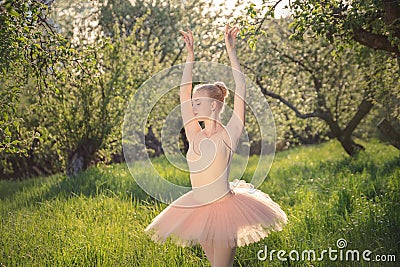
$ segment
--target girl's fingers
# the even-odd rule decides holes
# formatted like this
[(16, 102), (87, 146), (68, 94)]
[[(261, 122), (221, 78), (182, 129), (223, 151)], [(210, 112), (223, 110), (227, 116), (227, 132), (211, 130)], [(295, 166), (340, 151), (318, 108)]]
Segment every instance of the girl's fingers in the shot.
[(192, 37), (190, 29), (188, 27), (189, 33), (189, 34), (183, 31), (184, 30), (179, 30), (179, 31), (182, 35), (183, 38), (186, 45), (187, 46), (193, 46), (193, 37)]
[(230, 36), (234, 36), (235, 37), (240, 30), (239, 28), (235, 27), (229, 30), (229, 34)]
[(193, 34), (190, 28), (188, 26), (187, 28), (188, 32), (188, 36), (191, 38), (193, 38)]
[(185, 44), (192, 46), (193, 46), (193, 39), (189, 37), (186, 33), (183, 37)]
[(182, 37), (186, 37), (187, 35), (187, 34), (183, 32), (179, 32), (184, 36)]

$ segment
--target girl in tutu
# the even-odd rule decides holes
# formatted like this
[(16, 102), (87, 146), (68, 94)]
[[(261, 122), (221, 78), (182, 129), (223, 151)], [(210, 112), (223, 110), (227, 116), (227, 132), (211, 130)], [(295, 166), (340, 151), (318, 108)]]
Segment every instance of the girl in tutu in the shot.
[[(257, 242), (266, 237), (270, 231), (280, 231), (287, 222), (287, 217), (284, 211), (265, 193), (255, 188), (249, 183), (236, 179), (232, 182), (228, 182), (231, 159), (237, 147), (238, 141), (243, 131), (245, 119), (245, 99), (246, 85), (235, 50), (236, 39), (239, 29), (228, 24), (225, 28), (225, 42), (232, 68), (236, 87), (235, 91), (233, 115), (226, 126), (221, 124), (220, 114), (223, 110), (225, 97), (229, 94), (224, 82), (198, 85), (194, 89), (192, 98), (192, 72), (194, 59), (193, 36), (189, 27), (188, 32), (180, 31), (186, 44), (188, 55), (184, 69), (180, 91), (181, 112), (189, 147), (186, 157), (189, 167), (192, 190), (177, 199), (161, 212), (145, 230), (152, 233), (151, 237), (155, 241), (163, 243), (169, 236), (178, 244), (185, 246), (200, 244), (213, 267), (221, 267), (232, 266), (237, 247)], [(204, 121), (204, 129), (200, 128), (199, 121)]]

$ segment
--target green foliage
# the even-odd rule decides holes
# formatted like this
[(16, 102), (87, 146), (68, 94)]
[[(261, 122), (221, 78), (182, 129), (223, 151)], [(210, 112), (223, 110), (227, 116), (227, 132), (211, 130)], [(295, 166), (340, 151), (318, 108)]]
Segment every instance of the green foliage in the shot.
[(52, 28), (46, 20), (48, 10), (47, 6), (38, 1), (34, 1), (18, 0), (19, 1), (1, 1), (0, 6), (0, 94), (1, 99), (0, 114), (0, 153), (22, 153), (27, 154), (26, 146), (37, 136), (33, 130), (24, 132), (21, 124), (23, 116), (17, 116), (16, 114), (21, 92), (30, 79), (35, 83), (32, 93), (39, 94), (55, 89), (46, 84), (47, 75), (51, 75), (51, 69), (58, 60), (62, 58), (68, 53), (65, 40), (62, 36), (54, 32)]
[[(358, 31), (363, 29), (370, 33), (376, 34), (376, 39), (381, 37), (389, 41), (392, 46), (397, 47), (398, 52), (400, 48), (400, 40), (398, 34), (400, 27), (397, 20), (390, 17), (397, 16), (398, 21), (400, 15), (396, 9), (396, 4), (399, 9), (397, 1), (381, 1), (371, 0), (350, 2), (342, 1), (305, 1), (297, 0), (292, 2), (291, 8), (294, 20), (291, 25), (294, 31), (293, 38), (301, 38), (307, 31), (311, 31), (325, 37), (332, 42), (337, 39), (345, 43), (352, 44), (356, 41), (360, 42), (356, 36)], [(372, 45), (367, 42), (363, 44), (372, 47)], [(391, 12), (395, 14), (388, 14)]]
[[(331, 131), (324, 123), (315, 118), (303, 120), (295, 117), (301, 117), (293, 109), (289, 110), (288, 106), (293, 105), (302, 114), (308, 114), (314, 111), (333, 114), (333, 119), (343, 127), (348, 123), (357, 110), (358, 105), (365, 96), (372, 98), (376, 107), (355, 132), (356, 136), (378, 136), (376, 125), (383, 115), (398, 129), (399, 125), (399, 88), (400, 73), (397, 59), (385, 51), (374, 50), (351, 40), (347, 42), (338, 38), (331, 40), (319, 32), (322, 28), (329, 32), (329, 27), (336, 27), (336, 24), (328, 24), (329, 16), (325, 16), (326, 7), (330, 1), (319, 3), (315, 1), (291, 1), (292, 12), (302, 12), (302, 19), (306, 20), (311, 24), (306, 27), (299, 22), (300, 18), (295, 16), (279, 19), (272, 19), (275, 6), (271, 6), (266, 0), (260, 9), (256, 9), (254, 4), (249, 4), (247, 16), (238, 17), (237, 21), (243, 27), (240, 35), (247, 40), (249, 47), (244, 53), (246, 72), (266, 90), (288, 101), (289, 105), (269, 97), (271, 108), (276, 117), (279, 139), (285, 142), (304, 142), (300, 140), (309, 140), (322, 138)], [(304, 11), (306, 7), (312, 9), (311, 15)]]
[[(235, 18), (235, 23), (238, 23), (240, 28), (239, 38), (245, 39), (248, 46), (254, 51), (256, 48), (257, 41), (259, 35), (263, 35), (267, 32), (261, 27), (264, 20), (259, 18), (260, 9), (259, 11), (254, 3), (250, 3), (245, 9), (246, 13), (242, 15)], [(266, 11), (265, 17), (269, 16), (273, 17), (274, 13), (272, 7)]]
[[(36, 150), (32, 156), (36, 159), (32, 164), (39, 164), (45, 162), (40, 156), (53, 154), (60, 162), (53, 166), (59, 168), (52, 171), (57, 171), (67, 165), (67, 156), (82, 144), (95, 151), (107, 148), (107, 154), (103, 153), (103, 157), (110, 159), (110, 154), (120, 150), (116, 143), (122, 138), (120, 128), (126, 106), (130, 98), (138, 87), (147, 77), (147, 73), (155, 72), (156, 65), (152, 65), (157, 49), (154, 44), (147, 47), (147, 51), (143, 51), (141, 43), (137, 42), (135, 34), (129, 36), (118, 37), (114, 42), (105, 38), (95, 40), (93, 44), (75, 47), (76, 52), (68, 60), (61, 62), (57, 65), (57, 72), (55, 77), (47, 77), (46, 82), (59, 90), (41, 95), (24, 95), (28, 103), (34, 103), (35, 107), (32, 111), (31, 121), (27, 121), (27, 126), (36, 125), (36, 131), (40, 134), (41, 138)], [(50, 141), (55, 142), (56, 146), (45, 145)], [(15, 159), (15, 165), (20, 164), (23, 160)], [(139, 23), (135, 26), (140, 28)]]
[[(292, 22), (289, 24), (292, 31), (290, 38), (296, 40), (302, 40), (305, 35), (312, 33), (324, 38), (335, 45), (336, 51), (340, 53), (343, 47), (352, 47), (357, 43), (367, 47), (386, 51), (398, 56), (400, 53), (400, 6), (398, 1), (385, 1), (371, 0), (348, 2), (350, 1), (310, 1), (296, 0), (294, 1), (289, 1), (289, 5), (285, 7), (291, 14)], [(274, 13), (277, 6), (281, 1), (276, 1), (272, 3), (269, 1), (262, 1), (261, 5), (257, 10), (252, 2), (246, 6), (247, 16), (237, 18), (240, 24), (246, 27), (244, 31), (251, 35), (249, 40), (254, 40), (259, 34), (259, 30), (264, 22), (274, 17)]]
[[(29, 77), (25, 80), (15, 79), (15, 74), (9, 71), (4, 74), (11, 81), (20, 81), (21, 91), (17, 96), (14, 103), (10, 102), (10, 107), (15, 109), (14, 117), (24, 116), (25, 120), (19, 132), (14, 132), (15, 137), (23, 135), (33, 128), (35, 138), (21, 147), (30, 151), (25, 156), (12, 154), (10, 150), (2, 152), (2, 171), (3, 175), (23, 176), (32, 172), (32, 168), (36, 168), (35, 172), (41, 171), (48, 173), (58, 172), (66, 167), (68, 155), (81, 145), (93, 146), (95, 151), (101, 151), (101, 160), (110, 161), (112, 153), (121, 153), (120, 141), (121, 137), (120, 127), (126, 106), (135, 89), (147, 78), (149, 74), (157, 72), (159, 51), (157, 47), (157, 40), (144, 41), (143, 35), (148, 31), (143, 27), (143, 18), (137, 20), (132, 33), (127, 36), (124, 29), (115, 24), (114, 31), (121, 32), (112, 41), (108, 38), (95, 38), (93, 44), (77, 43), (73, 44), (69, 43), (66, 56), (52, 62), (51, 73), (46, 73), (41, 80), (36, 81)], [(47, 90), (42, 90), (40, 94), (35, 93), (37, 84), (41, 85)], [(83, 32), (79, 39), (83, 40), (88, 37)], [(26, 110), (31, 110), (27, 117)]]
[(218, 60), (224, 51), (223, 36), (223, 28), (225, 20), (220, 14), (224, 10), (223, 7), (218, 8), (214, 7), (213, 12), (208, 11), (212, 4), (212, 1), (183, 1), (175, 0), (167, 2), (159, 0), (153, 1), (135, 1), (132, 5), (129, 1), (123, 0), (111, 0), (107, 1), (102, 1), (101, 13), (99, 22), (106, 36), (116, 37), (115, 27), (112, 27), (112, 22), (116, 20), (120, 28), (125, 28), (127, 34), (139, 30), (135, 27), (136, 21), (142, 20), (144, 35), (137, 35), (139, 41), (144, 41), (144, 48), (147, 47), (147, 43), (156, 40), (160, 47), (160, 54), (159, 63), (168, 66), (183, 63), (181, 59), (185, 56), (184, 45), (179, 30), (186, 30), (186, 27), (190, 27), (194, 33), (195, 43), (195, 55), (197, 60)]
[[(83, 266), (210, 266), (200, 246), (180, 248), (168, 240), (163, 246), (155, 243), (142, 231), (167, 205), (156, 201), (148, 196), (136, 185), (125, 164), (115, 164), (90, 169), (76, 177), (68, 178), (63, 174), (20, 181), (0, 181), (0, 215), (3, 221), (0, 225), (1, 244), (0, 263), (7, 266), (28, 265), (43, 266), (47, 265), (58, 266), (78, 265)], [(270, 195), (288, 215), (289, 223), (281, 232), (275, 232), (256, 244), (238, 248), (234, 266), (283, 266), (275, 256), (273, 261), (257, 261), (257, 252), (266, 245), (269, 251), (273, 249), (286, 251), (312, 249), (319, 253), (329, 247), (336, 248), (336, 242), (340, 237), (348, 241), (347, 249), (370, 250), (376, 255), (389, 254), (398, 256), (400, 252), (398, 246), (400, 221), (399, 190), (400, 161), (398, 150), (388, 145), (372, 140), (365, 141), (357, 140), (367, 148), (355, 159), (345, 154), (337, 141), (332, 141), (319, 145), (299, 147), (277, 154), (267, 178), (259, 188)], [(329, 261), (328, 257), (324, 257), (324, 261), (291, 261), (292, 266), (343, 266), (344, 261)], [(161, 159), (154, 161), (155, 167), (166, 175), (177, 169)], [(187, 183), (189, 174), (177, 172), (174, 178), (183, 184)], [(249, 172), (257, 163), (256, 159), (250, 161)], [(359, 261), (360, 266), (369, 265), (364, 261)], [(137, 169), (137, 173), (147, 173), (142, 169)]]
[[(237, 20), (222, 7), (206, 13), (212, 3), (201, 1), (134, 1), (99, 1), (56, 1), (50, 8), (39, 1), (22, 0), (14, 1), (5, 0), (0, 3), (0, 166), (1, 178), (21, 178), (25, 176), (57, 173), (66, 169), (68, 157), (81, 146), (91, 147), (93, 151), (88, 157), (92, 164), (99, 162), (109, 163), (122, 154), (121, 139), (122, 118), (127, 103), (141, 83), (160, 70), (184, 62), (184, 45), (177, 30), (190, 26), (195, 34), (196, 46), (196, 60), (219, 62), (229, 64), (223, 42), (223, 27), (226, 22), (237, 22), (242, 28), (238, 45), (239, 58), (246, 60), (245, 74), (249, 74), (249, 68), (255, 68), (270, 87), (278, 89), (281, 79), (286, 96), (297, 104), (304, 104), (305, 109), (312, 106), (314, 94), (310, 90), (310, 75), (297, 73), (299, 65), (287, 63), (281, 52), (270, 50), (272, 41), (287, 45), (288, 51), (302, 60), (317, 55), (322, 61), (316, 65), (327, 84), (325, 88), (330, 106), (334, 105), (333, 93), (337, 90), (333, 87), (339, 59), (345, 72), (355, 76), (348, 84), (343, 95), (343, 109), (338, 114), (338, 119), (343, 120), (349, 117), (354, 107), (348, 102), (358, 100), (361, 93), (356, 91), (356, 82), (362, 80), (358, 74), (364, 72), (372, 77), (374, 85), (380, 89), (377, 93), (377, 103), (382, 108), (371, 117), (361, 133), (374, 132), (374, 118), (382, 115), (394, 118), (399, 117), (397, 68), (395, 60), (381, 55), (371, 56), (371, 50), (359, 49), (359, 60), (347, 56), (349, 49), (342, 43), (335, 44), (341, 47), (342, 58), (339, 52), (331, 62), (325, 42), (320, 41), (299, 43), (290, 44), (287, 39), (293, 33), (261, 27), (259, 23), (267, 23), (267, 16), (273, 16), (273, 6), (261, 11), (253, 4), (247, 8), (237, 7), (241, 12)], [(294, 117), (281, 104), (272, 102), (271, 106), (277, 128), (277, 135), (282, 142), (292, 142), (297, 134), (305, 136), (323, 136), (327, 131), (326, 126), (315, 120), (303, 121)], [(176, 91), (172, 91), (158, 102), (148, 121), (153, 127), (155, 134), (159, 138), (165, 116), (178, 102)], [(250, 115), (246, 117), (251, 146), (256, 148), (258, 140), (256, 119)], [(307, 101), (301, 102), (301, 92), (306, 92)], [(362, 68), (352, 69), (353, 60)], [(245, 49), (246, 42), (252, 49)], [(375, 63), (368, 66), (368, 59)], [(364, 81), (358, 88), (364, 88)], [(228, 105), (233, 106), (230, 98)]]
[[(291, 21), (287, 29), (290, 33), (288, 38), (295, 42), (301, 42), (305, 45), (309, 46), (308, 39), (321, 37), (330, 43), (333, 49), (331, 53), (334, 58), (344, 57), (351, 51), (357, 63), (364, 66), (362, 70), (371, 82), (375, 92), (375, 97), (378, 104), (386, 109), (385, 116), (396, 128), (400, 128), (399, 105), (399, 64), (398, 57), (400, 53), (400, 5), (398, 1), (379, 1), (375, 0), (355, 1), (308, 1), (297, 0), (289, 2), (287, 8), (291, 11), (291, 15), (284, 19)], [(263, 1), (259, 9), (255, 9), (255, 4), (248, 4), (247, 8), (248, 12), (247, 16), (238, 17), (237, 21), (243, 26), (242, 33), (247, 36), (250, 48), (254, 50), (255, 42), (262, 37), (261, 30), (265, 24), (269, 25), (268, 21), (272, 21), (277, 4), (282, 1), (277, 1), (273, 4), (269, 1)], [(268, 30), (264, 33), (268, 36)]]

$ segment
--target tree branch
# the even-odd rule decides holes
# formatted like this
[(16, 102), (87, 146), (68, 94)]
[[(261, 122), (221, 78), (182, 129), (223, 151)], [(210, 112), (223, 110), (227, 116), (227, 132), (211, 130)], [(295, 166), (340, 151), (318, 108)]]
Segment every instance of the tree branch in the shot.
[(323, 114), (316, 111), (309, 113), (302, 113), (291, 103), (286, 99), (280, 95), (267, 90), (265, 87), (263, 87), (259, 81), (256, 81), (257, 84), (260, 88), (262, 93), (266, 96), (268, 96), (274, 98), (278, 100), (284, 104), (288, 107), (295, 112), (296, 117), (302, 118), (302, 119), (314, 117), (322, 118), (323, 120), (324, 116)]
[[(294, 57), (284, 53), (283, 51), (276, 48), (277, 47), (272, 47), (273, 50), (280, 53), (284, 57), (288, 59), (294, 63), (299, 65), (300, 66), (306, 71), (314, 78), (312, 79), (316, 79), (314, 72), (314, 71), (307, 66), (302, 62)], [(276, 46), (278, 45), (274, 43)]]
[(180, 48), (179, 52), (178, 53), (171, 64), (171, 66), (174, 66), (177, 60), (178, 60), (182, 53), (184, 48), (185, 48), (185, 44), (183, 44)]
[[(268, 16), (268, 12), (267, 12), (262, 19), (258, 24), (258, 26), (255, 31), (255, 35), (257, 35), (261, 28), (264, 22), (267, 18)], [(277, 6), (282, 0), (278, 0), (271, 8), (270, 10), (276, 11), (275, 10), (275, 9)]]
[(387, 28), (393, 29), (394, 32), (396, 37), (400, 38), (400, 6), (399, 1), (387, 0), (382, 0), (384, 6), (385, 14), (384, 20), (386, 25), (389, 27)]
[(383, 50), (394, 53), (398, 56), (400, 56), (400, 50), (396, 47), (391, 45), (391, 44), (387, 37), (383, 35), (372, 33), (367, 31), (362, 28), (358, 28), (353, 30), (353, 36), (354, 40), (364, 45), (374, 49)]
[(363, 99), (361, 103), (358, 108), (357, 112), (356, 113), (352, 118), (343, 131), (344, 136), (351, 136), (352, 133), (364, 117), (366, 116), (373, 106), (373, 104), (371, 100), (367, 99)]

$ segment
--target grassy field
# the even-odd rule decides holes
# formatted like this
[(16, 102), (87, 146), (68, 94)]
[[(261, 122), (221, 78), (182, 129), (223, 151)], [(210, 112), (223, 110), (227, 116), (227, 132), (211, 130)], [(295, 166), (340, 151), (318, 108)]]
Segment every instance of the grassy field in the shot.
[[(277, 153), (270, 172), (264, 183), (259, 188), (270, 195), (288, 215), (289, 222), (282, 232), (275, 232), (260, 242), (249, 246), (238, 248), (234, 266), (400, 266), (400, 152), (394, 148), (374, 140), (366, 141), (356, 140), (367, 147), (356, 159), (349, 158), (336, 140), (317, 146), (305, 146)], [(210, 266), (199, 246), (182, 248), (168, 242), (163, 245), (153, 243), (143, 230), (166, 205), (151, 199), (136, 185), (125, 164), (91, 168), (75, 178), (68, 178), (63, 175), (19, 181), (0, 181), (0, 266)], [(188, 184), (188, 174), (176, 172), (164, 159), (158, 159), (154, 161), (164, 176), (172, 176), (184, 184)], [(360, 260), (346, 260), (345, 255), (348, 250), (359, 250)], [(338, 251), (330, 256), (337, 256), (337, 260), (331, 260), (327, 252), (320, 261), (321, 252), (330, 248)], [(315, 250), (316, 260), (301, 257), (304, 250)], [(284, 250), (287, 261), (279, 260), (276, 252), (270, 257), (271, 250)], [(361, 254), (366, 250), (371, 250), (370, 262), (364, 261)], [(339, 239), (345, 239), (348, 245), (341, 249), (336, 246)], [(267, 259), (257, 259), (257, 252), (262, 250), (260, 256), (264, 256), (267, 247)], [(249, 170), (256, 161), (254, 156), (250, 161)], [(295, 260), (296, 255), (292, 250), (299, 252), (299, 260)], [(387, 261), (373, 261), (378, 257)], [(147, 171), (138, 169), (138, 174)]]

